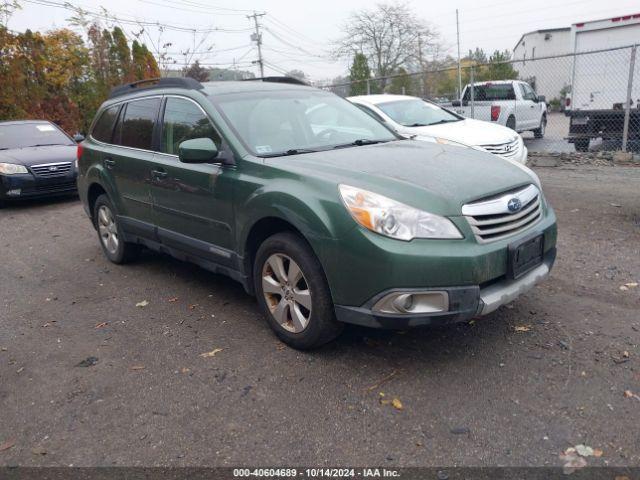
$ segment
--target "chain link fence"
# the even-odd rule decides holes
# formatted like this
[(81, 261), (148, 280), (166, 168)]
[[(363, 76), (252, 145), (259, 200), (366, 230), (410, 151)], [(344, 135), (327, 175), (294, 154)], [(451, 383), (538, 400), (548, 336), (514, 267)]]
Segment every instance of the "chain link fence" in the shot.
[(570, 152), (625, 151), (640, 152), (640, 60), (637, 46), (633, 45), (620, 48), (480, 64), (469, 60), (462, 60), (459, 74), (457, 65), (440, 66), (414, 73), (404, 73), (355, 82), (330, 85), (323, 87), (341, 96), (390, 93), (411, 95), (427, 99), (466, 117), (505, 125), (520, 132), (530, 152)]

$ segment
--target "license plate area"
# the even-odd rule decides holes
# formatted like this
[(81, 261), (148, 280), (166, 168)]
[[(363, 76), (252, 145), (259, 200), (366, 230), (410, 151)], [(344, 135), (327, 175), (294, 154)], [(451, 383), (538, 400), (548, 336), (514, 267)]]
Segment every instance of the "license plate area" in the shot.
[(513, 279), (517, 279), (539, 265), (543, 262), (544, 242), (544, 236), (540, 234), (533, 237), (530, 237), (520, 242), (509, 245), (508, 250), (508, 276)]

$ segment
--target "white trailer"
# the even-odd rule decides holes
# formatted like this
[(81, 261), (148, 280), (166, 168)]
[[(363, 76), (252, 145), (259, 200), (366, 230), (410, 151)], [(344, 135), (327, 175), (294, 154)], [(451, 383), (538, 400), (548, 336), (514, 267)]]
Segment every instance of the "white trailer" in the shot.
[[(605, 141), (622, 141), (625, 115), (629, 116), (628, 139), (640, 139), (640, 59), (634, 58), (636, 50), (633, 46), (640, 42), (640, 13), (626, 16), (573, 24), (571, 28), (571, 43), (575, 54), (573, 58), (571, 94), (566, 98), (566, 115), (571, 117), (568, 141), (574, 144), (577, 151), (587, 151), (592, 138), (601, 138)], [(629, 97), (629, 113), (625, 112), (627, 103)]]

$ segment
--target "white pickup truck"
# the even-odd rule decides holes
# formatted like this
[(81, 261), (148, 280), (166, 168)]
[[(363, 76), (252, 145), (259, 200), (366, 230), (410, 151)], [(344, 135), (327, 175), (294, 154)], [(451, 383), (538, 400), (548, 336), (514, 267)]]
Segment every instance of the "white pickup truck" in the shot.
[(452, 109), (457, 113), (465, 117), (498, 123), (518, 132), (533, 131), (535, 138), (542, 138), (545, 134), (547, 119), (547, 109), (544, 96), (538, 96), (527, 82), (512, 80), (504, 80), (502, 81), (486, 81), (467, 85), (463, 91), (462, 100), (452, 102)]

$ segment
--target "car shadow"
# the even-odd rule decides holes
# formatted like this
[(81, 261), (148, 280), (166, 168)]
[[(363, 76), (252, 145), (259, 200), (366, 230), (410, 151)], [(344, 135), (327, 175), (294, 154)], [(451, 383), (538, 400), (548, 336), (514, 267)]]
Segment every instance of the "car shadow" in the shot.
[(19, 199), (4, 200), (2, 206), (0, 206), (0, 212), (16, 212), (36, 208), (40, 208), (48, 206), (71, 204), (75, 204), (79, 202), (79, 198), (77, 194), (71, 194), (67, 195), (64, 195), (48, 197), (43, 197)]
[[(332, 358), (375, 355), (376, 359), (386, 361), (395, 368), (402, 368), (406, 365), (425, 362), (450, 364), (453, 359), (463, 361), (476, 354), (481, 355), (490, 351), (497, 353), (510, 348), (504, 341), (509, 336), (516, 319), (526, 313), (531, 306), (522, 298), (516, 306), (503, 308), (487, 316), (468, 322), (436, 326), (418, 327), (405, 330), (387, 330), (362, 327), (354, 325), (346, 325), (341, 335), (331, 342), (317, 349), (300, 352), (303, 357)], [(216, 292), (209, 305), (201, 303), (201, 307), (214, 308), (222, 302), (237, 308), (254, 312), (246, 321), (263, 322), (259, 325), (249, 325), (249, 329), (258, 327), (262, 330), (259, 335), (275, 337), (264, 320), (254, 297), (247, 294), (241, 284), (223, 275), (215, 274), (196, 265), (178, 260), (168, 255), (145, 249), (135, 264), (138, 268), (148, 269), (154, 276), (170, 276), (171, 282), (187, 286), (196, 296)]]

